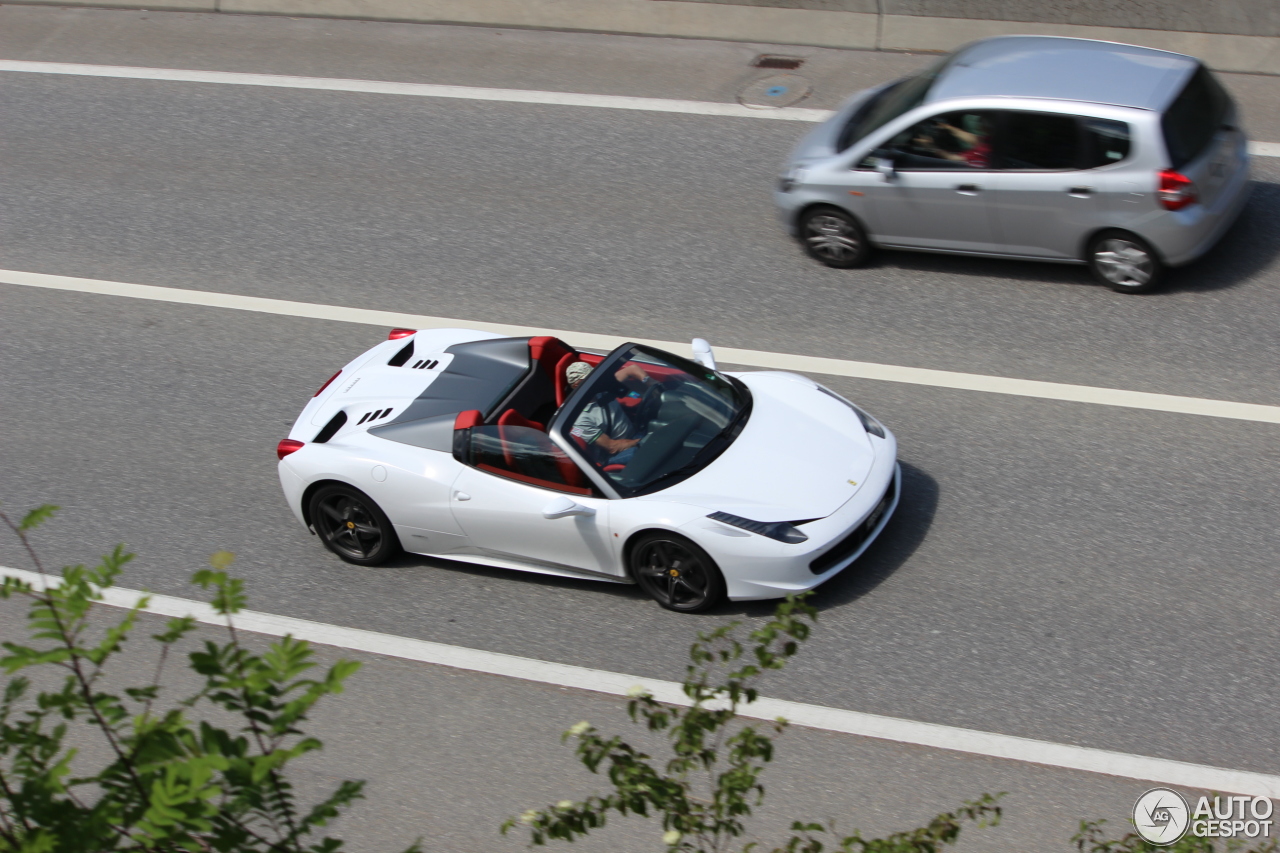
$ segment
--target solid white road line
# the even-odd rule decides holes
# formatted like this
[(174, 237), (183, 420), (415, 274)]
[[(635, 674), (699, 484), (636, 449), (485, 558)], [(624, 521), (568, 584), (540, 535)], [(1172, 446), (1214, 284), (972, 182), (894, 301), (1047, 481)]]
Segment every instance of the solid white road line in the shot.
[(831, 111), (799, 108), (753, 108), (737, 104), (666, 99), (443, 85), (242, 73), (0, 60), (0, 70), (36, 73), (256, 86), (370, 93), (473, 100), (590, 107), (704, 115), (816, 122), (829, 116)]
[[(744, 717), (769, 721), (782, 716), (795, 725), (852, 735), (1068, 769), (1183, 786), (1189, 788), (1280, 799), (1280, 777), (972, 730), (777, 699), (762, 698), (741, 710)], [(432, 642), (246, 610), (233, 618), (236, 628), (277, 637), (286, 635), (320, 644), (505, 677), (620, 696), (640, 684), (664, 703), (686, 706), (690, 702), (677, 683)], [(103, 602), (114, 607), (132, 608), (144, 594), (148, 596), (147, 612), (168, 617), (192, 616), (202, 624), (223, 625), (226, 621), (203, 602), (115, 587), (103, 590)], [(46, 583), (61, 583), (59, 577), (0, 566), (0, 575), (9, 575), (40, 588)]]
[[(756, 108), (735, 104), (669, 99), (477, 87), (247, 73), (8, 60), (0, 60), (0, 71), (188, 82), (192, 82), (401, 95), (521, 103), (561, 105), (719, 116), (814, 122), (822, 121), (834, 114), (831, 110), (800, 108)], [(1249, 151), (1256, 156), (1280, 156), (1280, 143), (1250, 142)]]
[[(1266, 405), (1012, 378), (723, 347), (715, 347), (716, 358), (723, 363), (1019, 396), (1268, 423), (1280, 423), (1280, 406)], [(683, 343), (492, 323), (211, 292), (68, 277), (0, 269), (0, 283), (293, 316), (325, 320), (426, 329), (463, 327), (513, 336), (554, 335), (584, 348), (609, 350), (629, 340), (678, 351), (689, 345)]]

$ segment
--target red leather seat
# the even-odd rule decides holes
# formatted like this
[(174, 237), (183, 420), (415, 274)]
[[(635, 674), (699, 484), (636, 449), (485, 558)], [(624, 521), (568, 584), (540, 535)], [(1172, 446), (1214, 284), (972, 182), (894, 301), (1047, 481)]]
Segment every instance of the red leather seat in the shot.
[[(531, 434), (526, 432), (520, 437), (527, 449), (531, 438), (537, 454), (551, 456), (564, 484), (577, 489), (584, 489), (588, 486), (580, 469), (562, 450), (553, 443), (548, 435), (535, 425), (537, 432)], [(507, 470), (527, 478), (528, 481), (555, 487), (555, 484), (535, 479), (530, 472), (520, 468), (520, 460), (513, 451), (516, 445), (513, 429), (534, 423), (528, 421), (524, 424), (509, 423), (504, 425), (500, 420), (498, 427), (498, 434), (502, 445), (504, 460)]]
[(514, 409), (507, 409), (499, 418), (497, 422), (498, 426), (519, 426), (532, 428), (545, 432), (546, 428), (544, 424), (526, 418)]
[(562, 405), (572, 391), (566, 376), (567, 367), (576, 362), (582, 360), (577, 353), (567, 353), (557, 362), (553, 376), (556, 392), (556, 406)]
[(550, 336), (532, 337), (529, 342), (531, 357), (552, 381), (555, 388), (557, 406), (561, 405), (571, 392), (564, 372), (569, 365), (577, 361), (582, 361), (594, 367), (603, 361), (603, 356), (589, 353), (579, 353), (567, 344), (557, 338)]

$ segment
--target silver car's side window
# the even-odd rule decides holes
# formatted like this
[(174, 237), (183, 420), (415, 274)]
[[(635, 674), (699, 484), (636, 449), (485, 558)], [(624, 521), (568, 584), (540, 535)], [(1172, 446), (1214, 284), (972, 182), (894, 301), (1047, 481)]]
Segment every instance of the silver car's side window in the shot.
[(1131, 148), (1130, 128), (1127, 123), (1116, 120), (1093, 118), (1083, 118), (1082, 122), (1085, 139), (1085, 168), (1096, 168), (1121, 162), (1129, 156)]
[(923, 171), (984, 170), (992, 168), (994, 124), (993, 114), (987, 111), (954, 111), (933, 116), (899, 133), (870, 155), (859, 168), (875, 168), (874, 160), (887, 158), (892, 160), (897, 171)]
[(1006, 114), (1002, 144), (1002, 168), (1009, 170), (1053, 171), (1078, 169), (1082, 166), (1079, 128), (1075, 115), (1013, 111)]

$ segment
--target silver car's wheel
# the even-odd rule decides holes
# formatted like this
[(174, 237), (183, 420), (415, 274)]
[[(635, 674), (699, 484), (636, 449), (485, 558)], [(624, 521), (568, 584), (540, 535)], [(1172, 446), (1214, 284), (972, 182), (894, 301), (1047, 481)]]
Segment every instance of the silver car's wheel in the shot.
[(1088, 262), (1096, 278), (1118, 292), (1133, 293), (1149, 292), (1158, 284), (1163, 271), (1163, 264), (1148, 245), (1136, 236), (1120, 232), (1110, 232), (1099, 235), (1092, 243), (1088, 255)]
[(852, 268), (864, 263), (869, 253), (869, 245), (864, 231), (852, 216), (834, 207), (819, 207), (806, 212), (800, 221), (799, 238), (807, 254), (825, 265), (835, 268)]

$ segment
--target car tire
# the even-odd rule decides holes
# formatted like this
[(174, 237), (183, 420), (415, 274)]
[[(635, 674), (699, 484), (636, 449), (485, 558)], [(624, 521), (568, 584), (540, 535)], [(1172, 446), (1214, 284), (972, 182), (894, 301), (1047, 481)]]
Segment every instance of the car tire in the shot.
[(358, 490), (340, 483), (319, 488), (311, 497), (309, 511), (313, 528), (326, 548), (348, 563), (365, 566), (381, 565), (400, 552), (401, 547), (391, 522), (373, 500)]
[(852, 215), (832, 205), (810, 208), (802, 216), (798, 224), (798, 238), (805, 252), (812, 258), (829, 267), (840, 269), (854, 268), (865, 264), (871, 253), (871, 247), (865, 231)]
[(651, 531), (640, 536), (630, 550), (629, 569), (633, 578), (641, 588), (664, 608), (678, 612), (689, 613), (703, 612), (717, 606), (726, 596), (725, 580), (714, 561), (700, 546), (686, 538), (667, 531)]
[(1095, 236), (1090, 242), (1086, 257), (1091, 272), (1099, 282), (1118, 292), (1134, 294), (1150, 292), (1159, 286), (1164, 276), (1165, 266), (1150, 245), (1135, 235), (1122, 231), (1105, 231)]

